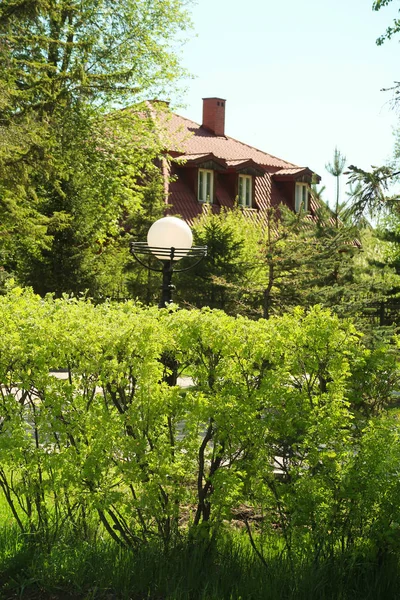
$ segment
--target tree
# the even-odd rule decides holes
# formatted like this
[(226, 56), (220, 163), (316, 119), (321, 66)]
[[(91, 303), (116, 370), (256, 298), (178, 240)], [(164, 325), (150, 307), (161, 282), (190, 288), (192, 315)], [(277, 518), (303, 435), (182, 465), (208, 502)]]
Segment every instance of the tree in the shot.
[(332, 213), (323, 203), (312, 217), (303, 213), (297, 214), (282, 206), (278, 211), (272, 208), (259, 216), (257, 221), (251, 220), (239, 210), (223, 211), (218, 214), (206, 212), (193, 226), (195, 244), (208, 246), (208, 256), (193, 270), (176, 277), (178, 303), (194, 306), (205, 306), (222, 309), (229, 314), (269, 319), (272, 315), (282, 315), (300, 305), (308, 308), (315, 304), (321, 304), (342, 315), (356, 314), (368, 295), (365, 281), (358, 276), (364, 267), (354, 262), (360, 253), (359, 231), (352, 222), (345, 221), (339, 212), (338, 225), (333, 218)]
[[(391, 184), (396, 182), (400, 174), (398, 162), (399, 156), (398, 148), (399, 146), (399, 136), (397, 133), (397, 139), (395, 147), (395, 160), (392, 165), (378, 166), (372, 166), (370, 171), (363, 170), (356, 166), (352, 165), (349, 168), (349, 184), (355, 184), (357, 189), (357, 193), (353, 195), (353, 201), (352, 212), (358, 219), (368, 212), (374, 216), (383, 212), (390, 212), (400, 198), (399, 194), (390, 194), (390, 188)], [(400, 19), (394, 19), (393, 24), (387, 28), (386, 32), (376, 40), (378, 45), (382, 45), (386, 40), (390, 40), (392, 36), (400, 32)], [(384, 7), (388, 6), (393, 0), (374, 0), (372, 7), (373, 11), (378, 11)], [(400, 89), (400, 83), (396, 81), (393, 89), (396, 103)]]
[(192, 306), (205, 306), (222, 309), (229, 314), (251, 314), (257, 306), (257, 299), (253, 298), (255, 289), (260, 279), (261, 264), (259, 259), (260, 245), (260, 229), (258, 225), (250, 220), (239, 208), (229, 211), (223, 210), (218, 214), (213, 214), (206, 204), (204, 212), (193, 225), (194, 245), (207, 245), (207, 256), (192, 270), (177, 277), (177, 300)]
[(32, 283), (38, 291), (76, 291), (88, 288), (96, 293), (94, 277), (98, 270), (95, 264), (105, 254), (109, 258), (116, 239), (124, 230), (121, 226), (126, 216), (140, 206), (143, 194), (140, 185), (162, 148), (150, 110), (145, 105), (138, 105), (136, 110), (116, 111), (116, 107), (138, 101), (145, 96), (167, 93), (182, 72), (172, 49), (175, 38), (189, 26), (184, 0), (122, 0), (115, 2), (104, 0), (86, 0), (82, 2), (59, 0), (50, 3), (40, 0), (21, 2), (5, 0), (0, 7), (0, 59), (4, 67), (0, 75), (0, 125), (3, 143), (0, 147), (0, 205), (2, 226), (1, 251), (7, 269), (15, 271), (23, 283)]
[(271, 208), (265, 216), (267, 225), (261, 230), (261, 254), (259, 258), (263, 265), (264, 277), (262, 281), (262, 316), (267, 319), (274, 315), (281, 315), (296, 306), (302, 304), (302, 294), (304, 277), (307, 272), (307, 263), (310, 250), (310, 223), (302, 212), (296, 214), (282, 205), (278, 210)]
[(400, 174), (394, 167), (390, 166), (372, 167), (372, 171), (366, 171), (353, 165), (349, 165), (349, 184), (355, 186), (355, 191), (351, 197), (352, 201), (351, 212), (355, 219), (360, 220), (366, 215), (370, 215), (374, 217), (391, 210), (392, 206), (399, 201), (400, 196), (397, 194), (390, 194), (390, 186)]
[(340, 182), (340, 176), (343, 174), (346, 161), (346, 157), (335, 147), (333, 161), (325, 166), (328, 172), (336, 178), (336, 200), (334, 214), (336, 225), (338, 228), (339, 220), (339, 214)]
[[(376, 41), (378, 45), (382, 45), (386, 40), (390, 40), (392, 36), (399, 32), (400, 32), (400, 19), (394, 19), (393, 24), (387, 28), (385, 34), (379, 37)], [(393, 0), (374, 0), (372, 7), (374, 11), (378, 11), (382, 8), (389, 5)]]
[[(165, 183), (160, 176), (160, 169), (163, 165), (158, 163), (154, 165), (154, 169), (142, 183), (144, 184), (142, 201), (140, 205), (127, 219), (126, 226), (136, 241), (142, 241), (146, 239), (148, 231), (151, 226), (155, 221), (164, 216), (165, 212)], [(145, 270), (141, 267), (131, 255), (129, 260), (124, 263), (124, 277), (126, 281), (126, 286), (131, 297), (137, 298), (147, 304), (157, 304), (159, 299), (160, 279), (160, 275), (149, 269)], [(159, 261), (149, 256), (146, 261), (149, 267), (159, 268)]]
[[(384, 34), (378, 37), (376, 41), (377, 45), (379, 46), (383, 45), (386, 41), (390, 40), (392, 37), (400, 32), (400, 19), (394, 18), (392, 25), (388, 26)], [(372, 7), (374, 11), (378, 11), (382, 8), (388, 6), (393, 0), (374, 0)], [(389, 90), (393, 92), (394, 96), (394, 102), (398, 103), (399, 99), (400, 89), (400, 82), (395, 81), (393, 86)]]
[[(351, 201), (348, 212), (349, 216), (360, 224), (366, 224), (367, 235), (363, 237), (368, 256), (367, 261), (370, 267), (370, 275), (371, 289), (375, 290), (376, 298), (380, 304), (380, 322), (385, 321), (384, 314), (384, 305), (386, 301), (397, 297), (399, 288), (397, 279), (399, 274), (398, 261), (398, 244), (400, 239), (398, 235), (399, 205), (400, 196), (394, 186), (399, 180), (400, 173), (399, 166), (399, 135), (397, 131), (393, 162), (383, 166), (371, 166), (371, 170), (365, 170), (351, 164), (348, 171), (350, 190), (349, 196)], [(400, 31), (400, 21), (395, 19), (393, 25), (387, 28), (386, 33), (376, 40), (379, 46)], [(391, 0), (375, 0), (372, 6), (373, 10), (377, 11), (390, 4)], [(370, 235), (371, 229), (367, 221), (368, 216), (378, 223), (375, 235)], [(399, 91), (399, 85), (397, 82), (393, 89), (396, 97)]]
[(171, 47), (179, 30), (184, 31), (188, 26), (188, 15), (181, 0), (115, 0), (86, 0), (82, 2), (62, 0), (56, 0), (50, 3), (43, 0), (28, 0), (24, 2), (4, 0), (0, 10), (1, 53), (6, 66), (2, 80), (14, 88), (20, 106), (27, 110), (34, 107), (43, 118), (74, 101), (96, 100), (100, 102), (114, 101), (121, 105), (134, 100), (150, 91), (166, 89), (177, 76), (182, 73)]

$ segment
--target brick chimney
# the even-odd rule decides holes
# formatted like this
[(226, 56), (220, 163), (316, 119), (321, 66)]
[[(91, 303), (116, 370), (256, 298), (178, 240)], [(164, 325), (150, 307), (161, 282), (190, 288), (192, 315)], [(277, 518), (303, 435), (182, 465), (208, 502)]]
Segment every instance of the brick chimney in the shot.
[(217, 98), (203, 98), (203, 113), (202, 126), (218, 136), (224, 136), (225, 134), (224, 130), (225, 122), (225, 99)]

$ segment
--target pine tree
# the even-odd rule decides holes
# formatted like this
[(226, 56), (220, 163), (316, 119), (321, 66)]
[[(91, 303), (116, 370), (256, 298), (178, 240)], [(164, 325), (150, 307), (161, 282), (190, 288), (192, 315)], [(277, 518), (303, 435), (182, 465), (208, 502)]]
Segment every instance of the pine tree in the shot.
[(260, 259), (260, 243), (259, 226), (253, 222), (238, 208), (232, 211), (221, 210), (219, 214), (212, 214), (205, 204), (205, 211), (193, 225), (194, 245), (207, 246), (207, 256), (193, 269), (177, 277), (177, 302), (190, 306), (207, 306), (224, 310), (229, 314), (242, 314), (253, 316), (259, 312), (259, 303), (256, 297), (260, 295), (259, 282), (262, 277)]
[(332, 163), (328, 163), (325, 167), (329, 173), (335, 177), (336, 181), (336, 197), (334, 215), (336, 227), (337, 229), (339, 224), (340, 198), (340, 178), (343, 173), (346, 162), (346, 157), (335, 147), (333, 160)]

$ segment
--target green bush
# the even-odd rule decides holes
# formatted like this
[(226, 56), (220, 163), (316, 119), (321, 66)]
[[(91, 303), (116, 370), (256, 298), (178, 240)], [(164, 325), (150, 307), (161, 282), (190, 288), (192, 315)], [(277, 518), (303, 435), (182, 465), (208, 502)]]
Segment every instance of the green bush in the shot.
[[(23, 538), (49, 548), (72, 535), (83, 542), (109, 536), (121, 546), (138, 549), (154, 543), (166, 553), (185, 539), (215, 543), (231, 524), (245, 529), (256, 556), (262, 560), (266, 541), (276, 545), (292, 564), (305, 553), (314, 562), (350, 552), (376, 557), (397, 551), (400, 520), (398, 466), (400, 462), (399, 423), (386, 408), (398, 378), (395, 355), (366, 349), (353, 326), (317, 306), (307, 313), (299, 309), (292, 315), (255, 322), (208, 309), (188, 311), (159, 310), (130, 303), (93, 305), (88, 299), (40, 297), (16, 287), (0, 298), (0, 413), (0, 489)], [(175, 385), (177, 376), (188, 373), (194, 381), (189, 389)], [(66, 370), (64, 379), (53, 376), (60, 368)]]

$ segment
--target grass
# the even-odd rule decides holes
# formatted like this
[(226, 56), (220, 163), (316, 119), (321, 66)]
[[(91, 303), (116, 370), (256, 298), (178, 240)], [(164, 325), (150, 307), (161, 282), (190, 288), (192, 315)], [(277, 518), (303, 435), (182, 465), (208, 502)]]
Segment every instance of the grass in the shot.
[(40, 545), (34, 546), (22, 538), (12, 522), (7, 506), (0, 500), (0, 600), (318, 600), (395, 600), (399, 599), (400, 573), (398, 556), (389, 556), (379, 564), (364, 558), (348, 557), (315, 565), (306, 555), (296, 557), (294, 566), (290, 564), (274, 540), (264, 546), (267, 569), (254, 553), (245, 534), (240, 531), (223, 535), (216, 546), (207, 547), (185, 540), (167, 553), (155, 544), (146, 544), (137, 551), (122, 549), (107, 539), (97, 538), (93, 544), (71, 537), (60, 539), (47, 551)]
[(305, 557), (299, 557), (292, 570), (287, 560), (274, 550), (267, 554), (268, 569), (257, 559), (243, 534), (228, 536), (212, 549), (205, 549), (189, 542), (181, 544), (166, 554), (157, 546), (148, 545), (135, 552), (120, 549), (106, 540), (99, 540), (95, 545), (71, 540), (59, 541), (48, 553), (39, 547), (33, 548), (23, 544), (18, 536), (10, 536), (10, 530), (2, 528), (0, 540), (3, 549), (0, 567), (0, 599), (46, 600), (67, 599), (92, 600), (278, 600), (397, 600), (400, 583), (398, 560), (392, 557), (380, 565), (366, 561), (346, 560), (325, 563), (315, 566)]

